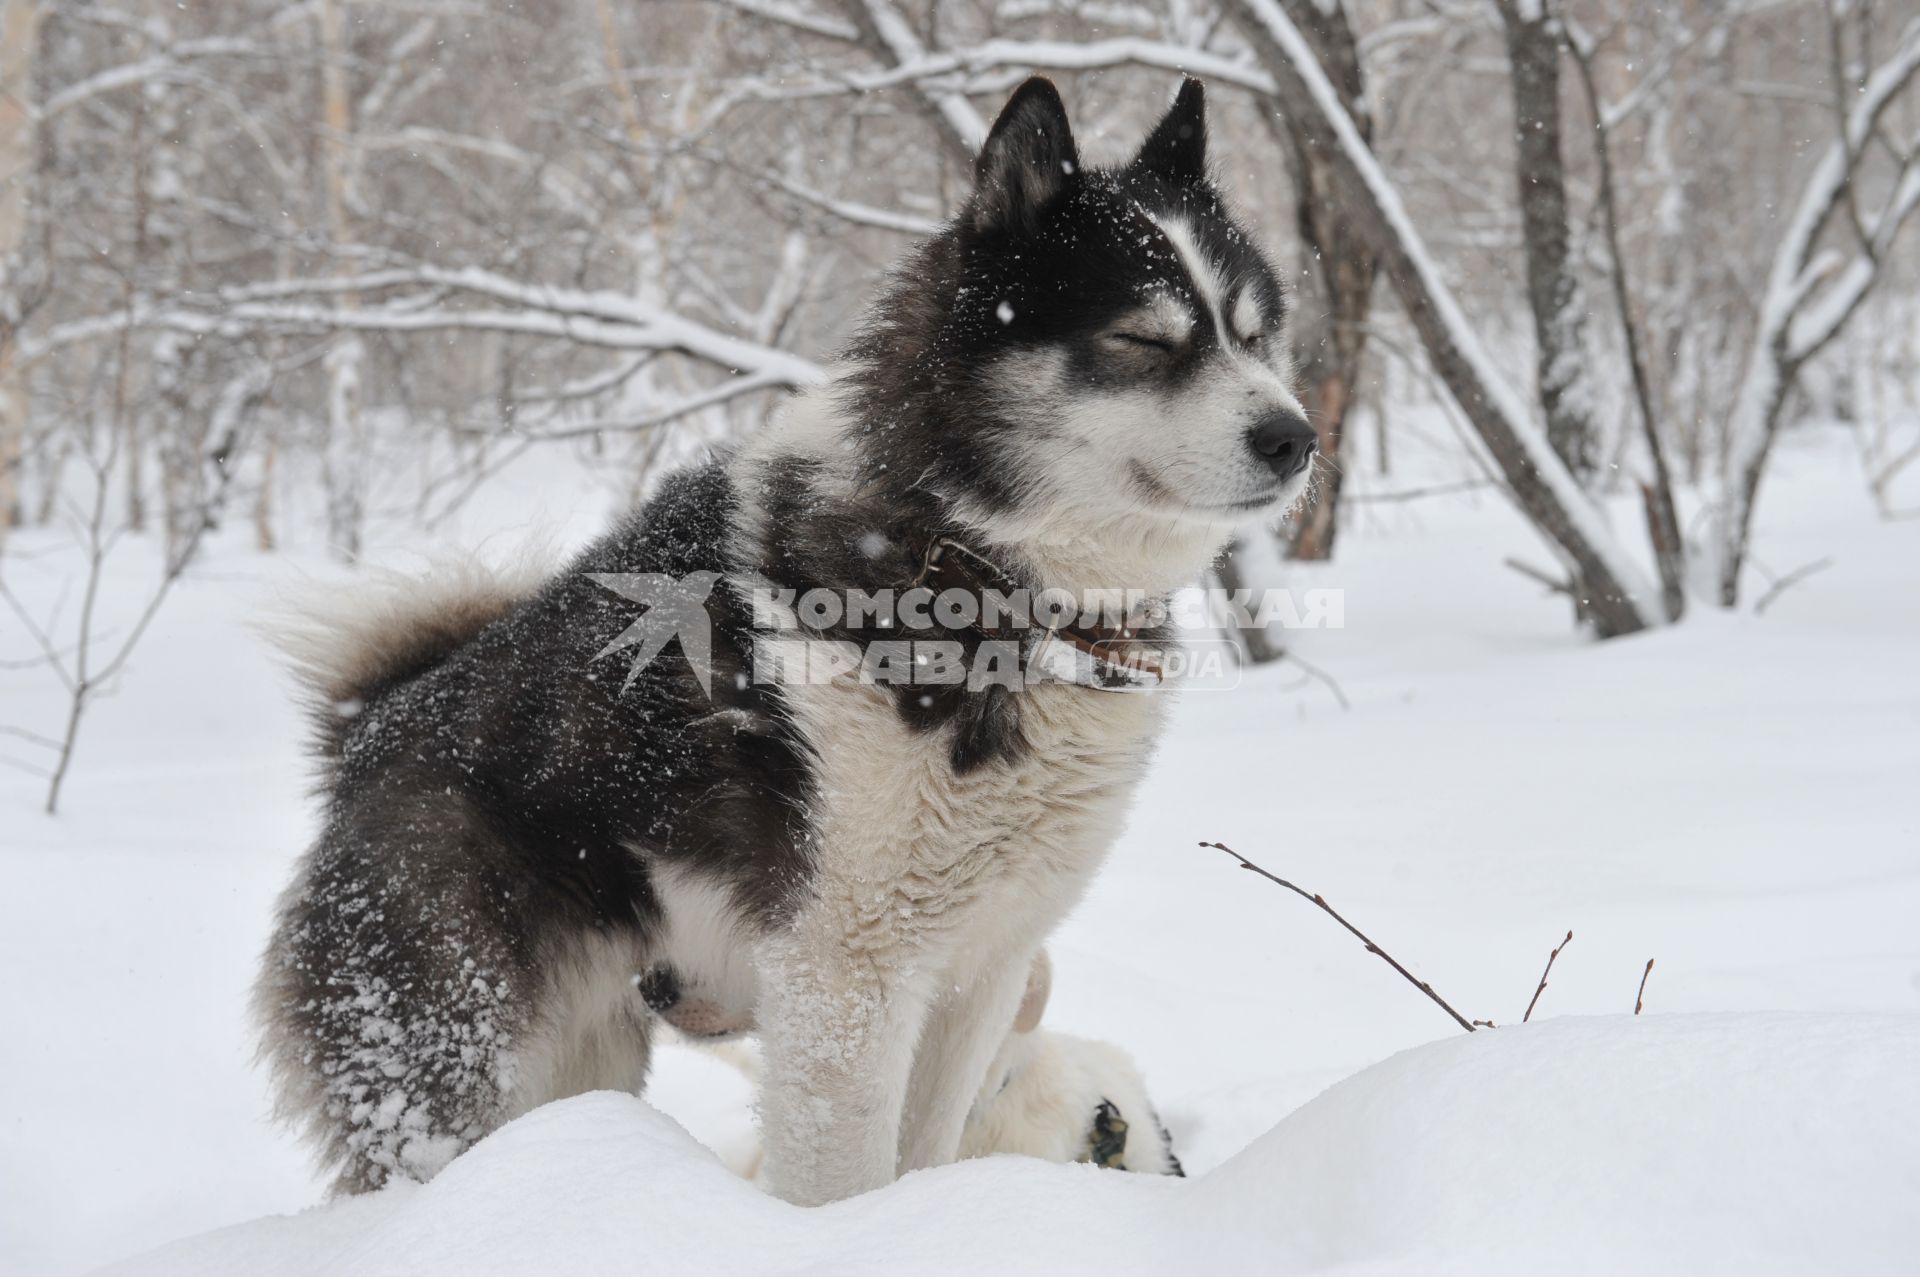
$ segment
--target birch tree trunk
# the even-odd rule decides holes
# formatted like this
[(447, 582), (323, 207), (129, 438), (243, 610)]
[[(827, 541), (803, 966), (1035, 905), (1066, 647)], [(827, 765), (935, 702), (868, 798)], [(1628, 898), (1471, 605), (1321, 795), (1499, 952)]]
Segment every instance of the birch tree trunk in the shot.
[(0, 547), (10, 530), (24, 522), (20, 472), (24, 461), (29, 406), (24, 376), (16, 360), (17, 333), (32, 303), (34, 264), (26, 260), (32, 219), (32, 190), (37, 148), (31, 88), (40, 14), (37, 0), (5, 0), (0, 6)]
[[(356, 333), (343, 332), (325, 356), (327, 431), (323, 462), (327, 495), (330, 550), (349, 563), (360, 556), (365, 510), (368, 441), (364, 418), (362, 374), (364, 343)], [(317, 15), (322, 47), (321, 80), (324, 136), (320, 148), (329, 240), (336, 249), (350, 244), (353, 238), (348, 190), (351, 177), (353, 124), (348, 76), (348, 52), (342, 29), (342, 12), (350, 0), (318, 0)], [(358, 305), (357, 293), (342, 292), (335, 305), (348, 310)], [(342, 257), (341, 272), (350, 271)]]

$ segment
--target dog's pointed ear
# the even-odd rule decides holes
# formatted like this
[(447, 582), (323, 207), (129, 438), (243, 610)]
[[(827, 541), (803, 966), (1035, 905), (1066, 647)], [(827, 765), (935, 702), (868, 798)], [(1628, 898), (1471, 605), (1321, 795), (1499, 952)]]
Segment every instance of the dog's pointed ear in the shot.
[(968, 223), (975, 232), (998, 230), (1017, 232), (1037, 227), (1040, 210), (1067, 190), (1079, 168), (1079, 158), (1063, 102), (1054, 84), (1042, 77), (1032, 77), (1016, 89), (992, 127), (976, 161), (976, 181), (968, 212)]
[(1206, 180), (1206, 128), (1204, 87), (1198, 79), (1188, 78), (1183, 83), (1172, 105), (1150, 134), (1129, 166), (1132, 171), (1154, 173), (1180, 184), (1197, 184)]

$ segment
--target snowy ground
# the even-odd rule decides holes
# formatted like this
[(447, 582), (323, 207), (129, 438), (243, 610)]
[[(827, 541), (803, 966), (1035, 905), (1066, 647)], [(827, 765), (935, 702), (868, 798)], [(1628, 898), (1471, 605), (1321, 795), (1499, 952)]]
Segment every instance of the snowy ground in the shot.
[[(1111, 1257), (1107, 1270), (1184, 1271), (1195, 1253), (1243, 1269), (1257, 1253), (1279, 1270), (1397, 1272), (1590, 1270), (1900, 1272), (1920, 1243), (1920, 821), (1913, 795), (1920, 764), (1920, 524), (1874, 518), (1842, 437), (1813, 432), (1788, 439), (1763, 501), (1759, 557), (1775, 570), (1834, 559), (1760, 616), (1705, 613), (1670, 631), (1596, 646), (1568, 633), (1563, 607), (1499, 564), (1505, 554), (1546, 559), (1496, 497), (1469, 495), (1364, 507), (1335, 564), (1292, 581), (1344, 588), (1346, 628), (1295, 635), (1300, 652), (1337, 680), (1351, 707), (1286, 667), (1257, 672), (1239, 692), (1189, 695), (1107, 872), (1056, 940), (1052, 1027), (1121, 1043), (1138, 1059), (1195, 1181), (1186, 1184), (1001, 1160), (920, 1175), (876, 1197), (808, 1217), (752, 1194), (640, 1102), (598, 1095), (537, 1114), (472, 1153), (432, 1186), (185, 1243), (133, 1271), (370, 1271), (375, 1257), (486, 1255), (507, 1272), (518, 1255), (581, 1265), (647, 1244), (732, 1258), (711, 1271), (853, 1271), (842, 1260), (911, 1233), (952, 1270), (1000, 1271)], [(242, 1009), (270, 903), (311, 826), (286, 680), (246, 623), (316, 562), (221, 545), (164, 613), (116, 695), (95, 709), (61, 818), (41, 818), (34, 779), (0, 767), (0, 1273), (74, 1272), (191, 1234), (313, 1205), (319, 1190), (300, 1149), (268, 1123)], [(543, 532), (566, 544), (592, 531), (610, 498), (539, 462), (501, 481), (451, 539), (511, 546)], [(1468, 1037), (1312, 907), (1194, 845), (1219, 839), (1330, 899), (1469, 1015), (1516, 1022), (1549, 946), (1574, 929), (1533, 1026)], [(689, 1053), (663, 1059), (650, 1099), (723, 1151), (750, 1137), (744, 1082), (727, 1067)], [(34, 672), (0, 670), (0, 722), (52, 730), (59, 700)], [(50, 607), (72, 563), (54, 552), (7, 560), (13, 587)], [(150, 568), (133, 547), (117, 562), (116, 607)], [(1649, 956), (1648, 1019), (1625, 1019)], [(480, 1226), (489, 1219), (540, 1220), (525, 1232)], [(991, 1238), (982, 1218), (1028, 1221)], [(23, 654), (0, 625), (0, 659)]]
[(1334, 1086), (1195, 1183), (1002, 1157), (915, 1175), (889, 1190), (813, 1212), (787, 1206), (738, 1180), (682, 1130), (638, 1099), (603, 1092), (555, 1104), (507, 1127), (426, 1187), (194, 1238), (115, 1270), (150, 1277), (254, 1277), (264, 1269), (295, 1275), (640, 1271), (701, 1274), (1096, 1273), (1472, 1273), (1811, 1273), (1908, 1271), (1920, 1237), (1911, 1191), (1920, 1181), (1920, 1087), (1911, 1074), (1920, 1049), (1920, 1016), (1772, 1015), (1569, 1018), (1417, 1048)]

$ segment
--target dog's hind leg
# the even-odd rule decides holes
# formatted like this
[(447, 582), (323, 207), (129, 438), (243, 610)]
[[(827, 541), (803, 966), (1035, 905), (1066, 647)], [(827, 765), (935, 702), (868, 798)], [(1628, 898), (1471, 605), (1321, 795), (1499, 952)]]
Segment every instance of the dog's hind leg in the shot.
[(453, 795), (389, 796), (337, 812), (284, 897), (255, 996), (283, 1116), (300, 1124), (338, 1172), (337, 1191), (367, 1191), (396, 1178), (424, 1180), (500, 1124), (548, 1099), (600, 1086), (638, 1087), (646, 1065), (645, 1012), (631, 984), (642, 939), (637, 928), (593, 927), (577, 903), (526, 873), (498, 831)]
[(644, 1083), (650, 1057), (650, 1013), (637, 989), (637, 981), (647, 962), (642, 948), (629, 934), (595, 931), (574, 939), (546, 966), (543, 992), (515, 1060), (511, 1089), (502, 1098), (505, 1117), (513, 1117), (551, 1101), (596, 1090), (614, 1090), (638, 1094)]

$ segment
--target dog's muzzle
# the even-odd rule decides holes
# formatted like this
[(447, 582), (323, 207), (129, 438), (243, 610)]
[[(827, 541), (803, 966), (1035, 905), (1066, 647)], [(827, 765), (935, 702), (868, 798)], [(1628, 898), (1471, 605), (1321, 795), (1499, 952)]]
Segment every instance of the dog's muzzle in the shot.
[(1275, 410), (1264, 416), (1251, 427), (1248, 434), (1249, 445), (1279, 480), (1284, 481), (1292, 478), (1307, 467), (1317, 448), (1317, 435), (1303, 416), (1288, 410)]

